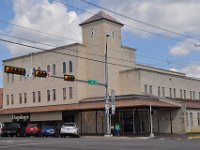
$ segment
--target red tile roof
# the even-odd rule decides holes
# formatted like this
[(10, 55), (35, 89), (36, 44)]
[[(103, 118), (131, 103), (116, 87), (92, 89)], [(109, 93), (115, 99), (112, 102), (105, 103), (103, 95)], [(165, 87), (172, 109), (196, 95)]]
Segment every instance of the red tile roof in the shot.
[(102, 11), (101, 11), (99, 12), (88, 19), (80, 24), (81, 26), (85, 24), (91, 23), (96, 21), (104, 19), (115, 23), (119, 24), (123, 26), (124, 25), (109, 15), (105, 13)]
[[(0, 111), (0, 115), (3, 114), (7, 114), (26, 113), (35, 113), (46, 112), (61, 111), (80, 110), (91, 110), (100, 109), (104, 109), (105, 105), (104, 101), (91, 101), (87, 102), (82, 102), (74, 104), (57, 105), (33, 107), (23, 108), (4, 109)], [(116, 108), (126, 108), (143, 107), (147, 107), (151, 105), (153, 107), (164, 107), (177, 108), (177, 106), (163, 102), (155, 100), (150, 100), (132, 99), (125, 99), (123, 100), (116, 100)]]

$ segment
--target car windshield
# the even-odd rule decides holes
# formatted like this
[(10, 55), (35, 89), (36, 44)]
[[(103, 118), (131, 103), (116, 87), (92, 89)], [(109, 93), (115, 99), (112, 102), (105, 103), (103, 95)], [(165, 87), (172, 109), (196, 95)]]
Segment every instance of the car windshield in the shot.
[(21, 126), (19, 124), (13, 123), (8, 123), (10, 124), (5, 124), (5, 126), (3, 127), (8, 128), (15, 128)]
[(75, 124), (71, 123), (66, 123), (62, 126), (67, 127), (75, 127)]

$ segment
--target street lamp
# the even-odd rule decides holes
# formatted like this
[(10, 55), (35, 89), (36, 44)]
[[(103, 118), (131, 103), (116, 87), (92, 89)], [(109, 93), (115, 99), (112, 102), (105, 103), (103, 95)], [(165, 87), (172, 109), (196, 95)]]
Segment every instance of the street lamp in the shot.
[(106, 45), (105, 60), (105, 83), (106, 81), (105, 86), (106, 90), (105, 99), (105, 106), (106, 120), (106, 126), (107, 124), (106, 132), (106, 136), (110, 136), (111, 135), (110, 130), (110, 123), (109, 119), (110, 121), (109, 114), (109, 102), (108, 87), (108, 65), (107, 58), (108, 60), (107, 49), (107, 40), (109, 36), (107, 33), (106, 38)]

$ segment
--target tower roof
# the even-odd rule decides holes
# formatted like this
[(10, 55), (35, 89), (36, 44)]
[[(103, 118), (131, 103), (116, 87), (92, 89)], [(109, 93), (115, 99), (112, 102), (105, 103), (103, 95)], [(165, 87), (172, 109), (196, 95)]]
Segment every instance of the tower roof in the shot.
[(124, 25), (109, 15), (102, 11), (99, 12), (91, 17), (80, 24), (79, 23), (80, 26), (90, 23), (104, 19), (105, 20), (107, 20), (118, 24), (123, 26)]

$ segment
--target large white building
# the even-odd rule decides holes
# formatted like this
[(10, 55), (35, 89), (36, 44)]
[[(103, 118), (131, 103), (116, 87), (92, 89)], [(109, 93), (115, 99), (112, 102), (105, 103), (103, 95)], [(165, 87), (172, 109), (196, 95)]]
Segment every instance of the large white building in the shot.
[[(65, 74), (72, 74), (79, 80), (96, 80), (100, 83), (105, 83), (105, 64), (104, 62), (105, 58), (106, 42), (108, 53), (108, 70), (109, 91), (114, 88), (116, 96), (116, 104), (117, 110), (116, 115), (112, 117), (112, 125), (116, 122), (120, 122), (123, 134), (140, 133), (146, 133), (150, 132), (149, 113), (149, 107), (152, 106), (153, 110), (153, 131), (159, 133), (173, 133), (200, 132), (200, 80), (188, 77), (182, 73), (141, 65), (135, 64), (135, 49), (121, 45), (121, 28), (123, 24), (101, 11), (82, 23), (81, 22), (83, 43), (77, 43), (60, 47), (47, 51), (30, 54), (10, 59), (4, 60), (4, 65), (45, 70), (52, 73), (50, 75), (61, 77)], [(101, 86), (93, 86), (80, 82), (69, 82), (56, 78), (51, 77), (47, 79), (35, 77), (31, 78), (27, 78), (17, 75), (4, 73), (4, 87), (3, 108), (0, 112), (0, 122), (12, 122), (12, 116), (24, 115), (28, 115), (30, 119), (23, 122), (25, 124), (28, 122), (37, 122), (43, 125), (48, 124), (52, 124), (60, 126), (62, 122), (76, 122), (78, 125), (82, 134), (101, 134), (105, 132), (105, 122), (104, 103), (105, 87)]]

